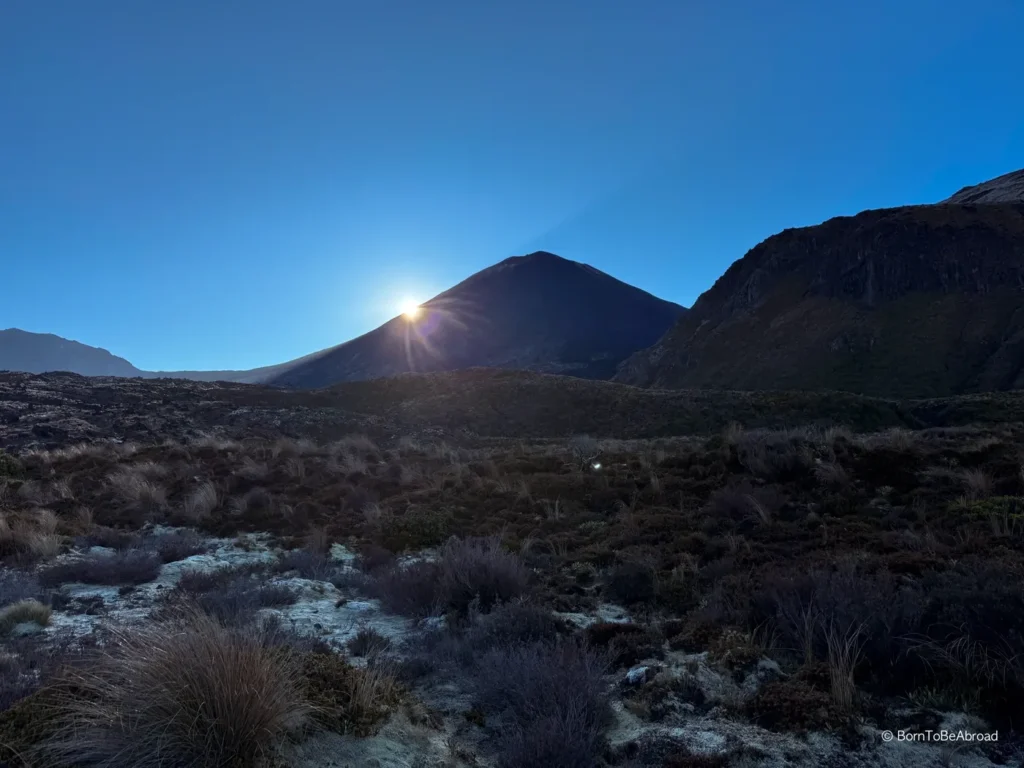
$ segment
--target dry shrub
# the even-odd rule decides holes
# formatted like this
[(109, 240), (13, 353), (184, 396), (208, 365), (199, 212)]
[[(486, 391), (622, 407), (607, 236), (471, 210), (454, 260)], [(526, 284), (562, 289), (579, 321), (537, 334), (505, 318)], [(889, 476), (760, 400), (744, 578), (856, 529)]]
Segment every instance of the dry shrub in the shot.
[(503, 549), (497, 537), (450, 539), (442, 549), (436, 562), (421, 561), (405, 565), (394, 565), (380, 570), (369, 585), (371, 594), (390, 610), (403, 615), (423, 617), (447, 610), (463, 616), (469, 612), (471, 605), (481, 612), (488, 612), (497, 605), (525, 595), (528, 591), (530, 572), (519, 557)]
[(498, 604), (523, 596), (528, 590), (530, 573), (519, 557), (503, 548), (498, 537), (450, 539), (440, 553), (438, 561), (440, 565), (440, 591), (448, 608), (461, 613), (467, 611), (471, 602), (477, 602), (480, 611), (487, 612)]
[(60, 563), (53, 564), (42, 569), (38, 575), (40, 583), (47, 587), (56, 587), (66, 583), (78, 583), (108, 585), (136, 585), (152, 581), (158, 576), (162, 566), (160, 555), (148, 550), (132, 549), (110, 555), (104, 554), (86, 555)]
[(219, 503), (219, 495), (212, 482), (205, 482), (186, 496), (182, 503), (180, 510), (180, 516), (185, 520), (191, 523), (197, 523), (208, 519)]
[(51, 510), (36, 510), (34, 519), (20, 519), (11, 521), (0, 511), (0, 555), (14, 555), (19, 560), (30, 563), (55, 557), (60, 551), (64, 539), (56, 533), (57, 519)]
[(114, 627), (102, 650), (87, 663), (68, 670), (58, 697), (58, 728), (44, 743), (42, 751), (49, 756), (87, 764), (147, 766), (189, 765), (205, 766), (251, 765), (267, 754), (281, 738), (305, 725), (313, 709), (303, 693), (302, 669), (290, 656), (268, 646), (257, 630), (233, 630), (196, 611), (182, 624), (156, 625), (130, 630)]
[(836, 461), (817, 462), (814, 471), (814, 475), (817, 482), (823, 486), (835, 489), (842, 489), (850, 486), (850, 479), (848, 474), (841, 464)]
[(994, 490), (994, 482), (991, 476), (980, 469), (963, 470), (960, 478), (968, 495), (971, 500), (979, 500), (991, 496)]
[(378, 660), (372, 660), (365, 668), (355, 668), (336, 654), (328, 652), (314, 652), (303, 655), (302, 666), (306, 683), (305, 692), (314, 708), (313, 717), (318, 724), (336, 732), (366, 736), (372, 734), (376, 728), (388, 715), (401, 698), (401, 690), (389, 667)]
[(124, 502), (143, 511), (151, 511), (163, 508), (166, 504), (166, 492), (164, 488), (148, 478), (144, 472), (133, 468), (122, 467), (108, 475), (108, 481), (115, 491)]
[(568, 449), (573, 463), (579, 471), (583, 471), (589, 468), (601, 453), (601, 447), (599, 442), (588, 435), (577, 435), (570, 439), (568, 445)]
[(584, 768), (597, 764), (602, 747), (602, 734), (611, 717), (603, 676), (607, 665), (605, 659), (591, 652), (583, 645), (570, 639), (494, 649), (483, 656), (475, 671), (477, 708), (485, 714), (508, 718), (499, 741), (499, 764), (505, 768), (526, 768), (530, 766), (549, 765)]
[(391, 643), (390, 639), (371, 627), (362, 627), (346, 644), (350, 654), (356, 657), (374, 656), (390, 647)]
[(180, 561), (192, 556), (205, 553), (209, 547), (204, 538), (193, 530), (182, 530), (163, 533), (152, 537), (146, 542), (146, 546), (156, 551), (163, 563), (168, 563)]

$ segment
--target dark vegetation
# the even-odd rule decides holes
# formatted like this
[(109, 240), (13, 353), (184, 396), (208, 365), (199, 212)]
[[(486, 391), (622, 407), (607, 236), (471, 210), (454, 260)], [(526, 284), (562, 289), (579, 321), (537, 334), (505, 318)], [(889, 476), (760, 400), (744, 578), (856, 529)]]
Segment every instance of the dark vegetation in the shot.
[[(153, 445), (99, 444), (23, 454), (4, 465), (18, 468), (0, 479), (0, 554), (9, 570), (0, 584), (1, 609), (28, 600), (47, 608), (62, 582), (129, 585), (152, 579), (166, 562), (203, 550), (200, 539), (186, 534), (162, 541), (142, 529), (149, 524), (189, 525), (204, 536), (267, 531), (292, 552), (275, 565), (187, 574), (161, 601), (165, 619), (195, 606), (227, 636), (251, 631), (258, 608), (293, 602), (291, 589), (264, 585), (270, 572), (359, 585), (394, 612), (416, 618), (445, 615), (449, 622), (396, 672), (407, 683), (456, 667), (475, 683), (472, 721), (484, 728), (506, 765), (596, 765), (607, 717), (604, 669), (620, 677), (634, 664), (657, 664), (669, 654), (708, 652), (710, 662), (741, 678), (767, 655), (785, 672), (731, 714), (779, 730), (845, 729), (856, 717), (889, 723), (899, 703), (979, 713), (1008, 735), (1019, 731), (1024, 713), (1024, 428), (1005, 425), (854, 434), (839, 427), (767, 431), (730, 427), (710, 437), (631, 441), (583, 441), (393, 440), (350, 437), (324, 445), (300, 439), (234, 441), (222, 437)], [(368, 733), (401, 695), (383, 666), (374, 663), (357, 672), (332, 650), (289, 647), (287, 668), (308, 701), (331, 701), (336, 693), (312, 679), (359, 681), (361, 704), (336, 702), (331, 715), (311, 714), (311, 721)], [(667, 681), (653, 668), (634, 704), (656, 719), (672, 697), (703, 707), (691, 680)], [(602, 622), (580, 632), (553, 617), (550, 610), (591, 612), (607, 601), (629, 606), (632, 623)], [(49, 686), (23, 700), (39, 683), (4, 669), (7, 703), (16, 704), (2, 723), (16, 723)], [(396, 650), (367, 630), (347, 650), (372, 661)], [(355, 551), (362, 575), (343, 574), (328, 555), (333, 542)], [(434, 547), (436, 558), (398, 564), (394, 556)], [(72, 546), (110, 546), (114, 552), (65, 555)], [(17, 575), (36, 563), (38, 579)]]

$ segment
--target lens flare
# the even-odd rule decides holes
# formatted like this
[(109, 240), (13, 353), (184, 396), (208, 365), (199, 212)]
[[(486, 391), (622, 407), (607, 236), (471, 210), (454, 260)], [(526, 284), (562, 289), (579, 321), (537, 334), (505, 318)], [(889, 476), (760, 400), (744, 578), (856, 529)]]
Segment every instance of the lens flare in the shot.
[(400, 305), (400, 311), (407, 319), (412, 320), (416, 319), (421, 314), (421, 307), (417, 302), (410, 300), (405, 300)]

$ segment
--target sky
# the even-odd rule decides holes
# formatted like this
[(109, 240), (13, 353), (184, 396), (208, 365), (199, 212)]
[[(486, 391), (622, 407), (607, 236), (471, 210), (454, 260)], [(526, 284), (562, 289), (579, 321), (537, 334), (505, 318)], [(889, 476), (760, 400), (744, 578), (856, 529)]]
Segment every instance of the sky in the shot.
[(467, 0), (3, 0), (0, 4), (0, 326), (53, 333), (107, 349), (148, 370), (243, 369), (277, 363), (353, 338), (396, 316), (403, 301), (427, 299), (498, 260), (541, 249), (581, 261), (668, 300), (689, 306), (733, 261), (774, 232), (868, 209), (941, 200), (962, 187), (1024, 167), (1024, 59), (1019, 52), (1024, 6), (1019, 0), (783, 0), (519, 0), (510, 3)]

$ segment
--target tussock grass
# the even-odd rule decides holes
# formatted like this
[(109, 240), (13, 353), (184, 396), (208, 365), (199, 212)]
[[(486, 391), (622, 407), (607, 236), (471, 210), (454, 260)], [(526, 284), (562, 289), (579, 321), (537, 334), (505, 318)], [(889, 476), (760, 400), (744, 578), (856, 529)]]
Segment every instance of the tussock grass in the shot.
[(207, 520), (220, 503), (218, 491), (212, 482), (207, 481), (189, 493), (182, 502), (180, 509), (180, 514), (183, 519), (191, 523), (197, 523)]
[(146, 510), (156, 510), (165, 506), (167, 501), (166, 492), (164, 488), (155, 482), (149, 479), (143, 471), (126, 466), (119, 468), (107, 476), (108, 482), (123, 501)]
[(87, 664), (68, 669), (57, 699), (58, 727), (43, 744), (42, 753), (49, 757), (97, 765), (130, 765), (142, 768), (175, 765), (209, 766), (250, 765), (271, 754), (273, 747), (288, 734), (299, 731), (308, 721), (314, 709), (304, 694), (301, 666), (292, 658), (266, 646), (257, 630), (231, 629), (197, 611), (182, 625), (154, 625), (133, 630), (113, 629), (103, 649)]
[(18, 624), (31, 622), (43, 627), (48, 626), (52, 612), (51, 607), (33, 599), (26, 599), (0, 609), (0, 636), (6, 636)]

